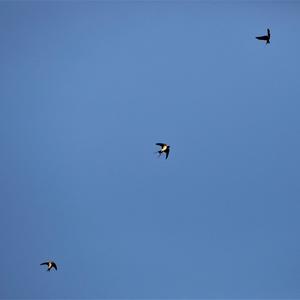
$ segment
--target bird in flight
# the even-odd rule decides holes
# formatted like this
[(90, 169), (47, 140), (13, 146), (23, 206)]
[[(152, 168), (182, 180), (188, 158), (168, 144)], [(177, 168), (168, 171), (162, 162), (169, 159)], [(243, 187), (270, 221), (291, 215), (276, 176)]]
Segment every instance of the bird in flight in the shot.
[(47, 265), (48, 267), (47, 271), (50, 271), (53, 267), (56, 271), (57, 269), (57, 265), (54, 263), (56, 262), (50, 261), (42, 263), (39, 265)]
[(162, 148), (158, 151), (157, 152), (159, 155), (160, 157), (162, 153), (165, 153), (166, 157), (166, 159), (168, 158), (170, 149), (170, 146), (166, 144), (162, 143), (157, 143), (155, 144), (159, 146)]
[(267, 29), (267, 35), (255, 37), (257, 38), (255, 39), (262, 40), (266, 41), (266, 44), (269, 44), (270, 42), (271, 35), (270, 33), (270, 29)]

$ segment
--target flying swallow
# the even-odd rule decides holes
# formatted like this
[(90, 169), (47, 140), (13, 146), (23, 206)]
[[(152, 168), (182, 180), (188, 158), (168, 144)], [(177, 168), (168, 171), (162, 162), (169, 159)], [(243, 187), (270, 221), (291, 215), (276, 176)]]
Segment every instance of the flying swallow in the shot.
[(39, 265), (47, 265), (48, 267), (47, 271), (50, 271), (53, 267), (56, 271), (57, 269), (57, 265), (54, 263), (56, 262), (50, 261), (42, 263)]
[(162, 153), (165, 153), (166, 155), (166, 159), (168, 158), (170, 149), (170, 146), (166, 144), (162, 143), (157, 143), (155, 144), (159, 146), (162, 148), (158, 151), (157, 152), (159, 155), (160, 157)]
[(266, 42), (266, 44), (269, 44), (270, 42), (270, 38), (271, 36), (270, 31), (271, 30), (267, 29), (267, 35), (264, 36), (260, 36), (256, 37), (256, 39), (261, 40), (267, 41)]

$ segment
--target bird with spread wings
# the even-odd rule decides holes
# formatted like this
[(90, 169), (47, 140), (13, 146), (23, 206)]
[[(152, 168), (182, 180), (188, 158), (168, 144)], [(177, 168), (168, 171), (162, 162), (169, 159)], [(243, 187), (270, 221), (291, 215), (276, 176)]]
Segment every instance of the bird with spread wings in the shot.
[(266, 41), (266, 44), (269, 44), (270, 42), (271, 35), (270, 33), (270, 29), (267, 29), (267, 35), (261, 36), (256, 37), (256, 39)]
[(48, 266), (47, 271), (50, 271), (53, 267), (56, 271), (57, 270), (57, 266), (55, 262), (51, 261), (49, 261), (47, 262), (42, 263), (39, 265), (47, 265)]
[(155, 144), (159, 146), (162, 148), (158, 151), (156, 152), (160, 155), (158, 156), (161, 156), (161, 154), (165, 153), (166, 157), (165, 158), (167, 159), (169, 155), (170, 147), (170, 146), (164, 143), (157, 143)]

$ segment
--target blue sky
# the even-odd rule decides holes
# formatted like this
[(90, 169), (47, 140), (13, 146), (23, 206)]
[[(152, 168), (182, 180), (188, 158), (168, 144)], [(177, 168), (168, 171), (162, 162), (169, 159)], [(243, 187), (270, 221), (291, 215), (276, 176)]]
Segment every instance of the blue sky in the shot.
[[(299, 95), (300, 3), (284, 1), (209, 1), (55, 2), (4, 2), (0, 2), (0, 78), (1, 82), (0, 97), (1, 146), (0, 151), (0, 229), (1, 239), (0, 298), (131, 298), (300, 298), (299, 182), (300, 150)], [(156, 142), (165, 142), (171, 145), (169, 160), (155, 158)], [(47, 273), (39, 264), (48, 259), (56, 261), (59, 271)], [(265, 33), (267, 28), (271, 29), (271, 44), (267, 46), (254, 38)]]

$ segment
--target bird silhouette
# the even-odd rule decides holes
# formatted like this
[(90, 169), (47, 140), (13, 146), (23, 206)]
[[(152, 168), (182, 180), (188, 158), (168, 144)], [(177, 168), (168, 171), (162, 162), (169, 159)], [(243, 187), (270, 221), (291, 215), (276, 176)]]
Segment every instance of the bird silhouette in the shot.
[(166, 157), (165, 158), (167, 159), (169, 155), (170, 147), (170, 146), (164, 143), (157, 143), (155, 144), (159, 146), (162, 148), (158, 151), (157, 152), (159, 155), (160, 157), (162, 153), (165, 153)]
[(47, 265), (48, 267), (47, 271), (50, 271), (53, 267), (56, 271), (57, 270), (57, 266), (55, 262), (51, 261), (49, 261), (47, 262), (42, 263), (39, 265)]
[(271, 39), (270, 29), (267, 29), (267, 35), (255, 37), (257, 38), (255, 39), (262, 40), (266, 41), (266, 44), (270, 44), (270, 37)]

